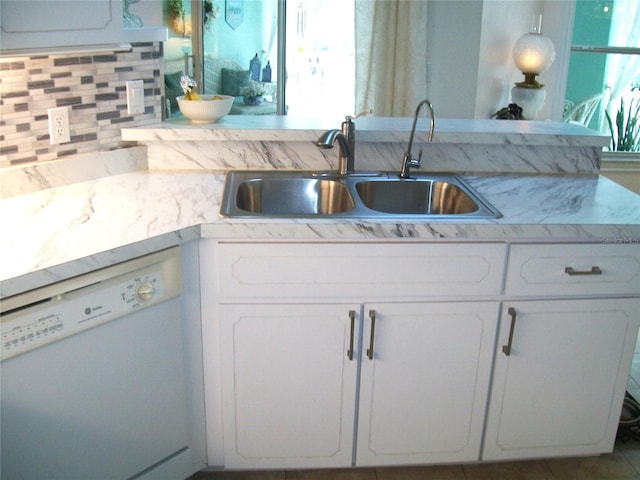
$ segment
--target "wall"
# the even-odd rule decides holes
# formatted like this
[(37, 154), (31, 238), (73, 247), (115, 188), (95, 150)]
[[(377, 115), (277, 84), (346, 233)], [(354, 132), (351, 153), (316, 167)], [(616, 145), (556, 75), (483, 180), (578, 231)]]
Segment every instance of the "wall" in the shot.
[[(135, 43), (131, 52), (112, 52), (63, 54), (26, 57), (0, 57), (0, 168), (30, 162), (52, 160), (71, 155), (115, 148), (122, 145), (120, 129), (125, 126), (152, 124), (162, 120), (161, 86), (162, 58), (163, 52), (161, 43)], [(48, 130), (47, 108), (69, 105), (71, 142), (58, 145), (50, 145)], [(145, 110), (143, 114), (127, 115), (125, 81), (144, 80)]]
[[(114, 148), (121, 144), (119, 137), (120, 127), (153, 123), (161, 120), (160, 77), (164, 52), (161, 45), (139, 44), (131, 54), (56, 56), (52, 55), (27, 59), (0, 59), (0, 168), (21, 163), (54, 159), (78, 153)], [(514, 76), (520, 76), (510, 58), (511, 40), (528, 30), (531, 24), (529, 12), (531, 5), (538, 6), (541, 1), (511, 2), (504, 0), (477, 0), (473, 2), (451, 0), (447, 2), (436, 2), (447, 8), (447, 3), (465, 5), (465, 16), (453, 18), (444, 9), (441, 14), (450, 22), (439, 21), (437, 15), (432, 18), (440, 27), (433, 44), (435, 48), (431, 81), (439, 86), (434, 86), (439, 117), (468, 117), (485, 118), (510, 88)], [(71, 102), (71, 123), (72, 143), (55, 146), (49, 145), (46, 109), (59, 105)], [(126, 114), (124, 80), (144, 78), (147, 112), (131, 117)], [(141, 16), (146, 27), (162, 21), (162, 2), (155, 0), (142, 0), (130, 6), (131, 12)], [(519, 19), (482, 15), (482, 10), (500, 13), (503, 4), (518, 4), (524, 13)], [(551, 89), (564, 82), (554, 78), (560, 66), (557, 59), (552, 71), (544, 74)], [(555, 31), (560, 31), (562, 18), (548, 15), (544, 25), (559, 23)], [(471, 93), (472, 101), (460, 102), (461, 92), (476, 88), (475, 96)], [(224, 23), (224, 12), (220, 13), (217, 23)], [(481, 38), (482, 32), (489, 32), (492, 36)], [(568, 3), (549, 1), (551, 5)], [(222, 10), (225, 3), (218, 1)], [(455, 25), (455, 36), (450, 25)], [(468, 60), (469, 52), (475, 58)]]
[(512, 57), (512, 48), (518, 38), (529, 31), (539, 14), (543, 14), (543, 33), (551, 38), (556, 48), (556, 60), (549, 70), (540, 75), (540, 79), (547, 87), (547, 101), (538, 118), (562, 121), (562, 108), (572, 25), (573, 0), (434, 0), (429, 3), (428, 21), (430, 30), (428, 47), (429, 63), (428, 95), (437, 107), (436, 113), (441, 117), (454, 118), (488, 118), (500, 108), (507, 106), (511, 101), (511, 89), (514, 83), (522, 80), (523, 74), (517, 70)]
[[(431, 1), (428, 6), (427, 18), (428, 38), (427, 94), (434, 106), (436, 113), (439, 117), (454, 118), (474, 118), (474, 100), (476, 96), (476, 78), (478, 74), (479, 48), (482, 23), (478, 20), (482, 17), (482, 1), (457, 0), (447, 1)], [(461, 103), (460, 99), (469, 99)]]
[(562, 121), (562, 107), (564, 100), (570, 43), (570, 36), (573, 26), (573, 16), (574, 0), (532, 0), (524, 1), (502, 0), (483, 0), (482, 27), (476, 89), (474, 118), (487, 118), (499, 108), (507, 106), (511, 101), (511, 90), (514, 83), (523, 80), (523, 74), (517, 70), (512, 57), (512, 48), (518, 38), (531, 30), (539, 15), (543, 15), (542, 32), (553, 41), (556, 52), (555, 61), (548, 70), (539, 76), (540, 82), (544, 84), (547, 92), (546, 102), (539, 113), (538, 119), (545, 120)]
[(602, 155), (603, 159), (601, 166), (601, 171), (602, 175), (612, 180), (639, 195), (640, 195), (640, 153), (636, 153), (626, 152), (622, 153), (605, 151)]
[(276, 57), (275, 50), (270, 51), (275, 45), (275, 34), (270, 41), (271, 27), (275, 27), (275, 21), (269, 22), (277, 16), (277, 3), (272, 0), (244, 0), (244, 8), (243, 21), (236, 29), (232, 29), (225, 21), (224, 3), (222, 1), (220, 16), (212, 24), (210, 29), (204, 33), (204, 50), (205, 56), (211, 56), (215, 58), (229, 59), (234, 61), (245, 69), (249, 70), (249, 63), (256, 53), (265, 66), (267, 58), (275, 65)]
[(478, 63), (474, 118), (488, 118), (495, 112), (511, 103), (511, 90), (514, 83), (523, 80), (523, 76), (515, 66), (512, 55), (512, 47), (520, 37), (531, 29), (532, 19), (538, 16), (542, 11), (542, 6), (535, 2), (491, 1), (484, 1), (482, 11), (482, 33), (480, 39), (480, 51)]

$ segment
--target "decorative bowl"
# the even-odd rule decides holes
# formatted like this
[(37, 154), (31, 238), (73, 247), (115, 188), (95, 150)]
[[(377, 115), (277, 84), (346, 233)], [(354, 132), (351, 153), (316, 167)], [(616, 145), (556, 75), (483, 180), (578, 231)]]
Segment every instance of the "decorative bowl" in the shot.
[[(226, 95), (202, 94), (200, 96), (202, 100), (185, 100), (183, 96), (177, 97), (179, 108), (183, 115), (188, 118), (194, 123), (217, 123), (223, 117), (228, 114), (231, 109), (234, 100), (233, 96)], [(219, 98), (214, 100), (214, 97)]]
[(243, 98), (244, 103), (247, 105), (260, 105), (263, 101), (263, 96), (253, 96), (245, 95)]

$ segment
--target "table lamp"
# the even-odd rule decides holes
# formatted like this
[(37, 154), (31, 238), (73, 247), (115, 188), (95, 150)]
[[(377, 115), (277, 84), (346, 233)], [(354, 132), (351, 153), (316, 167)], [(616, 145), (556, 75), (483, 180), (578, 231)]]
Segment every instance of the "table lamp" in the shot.
[(546, 91), (543, 85), (538, 82), (536, 77), (545, 70), (553, 63), (555, 56), (555, 51), (552, 41), (541, 33), (542, 16), (540, 16), (537, 26), (533, 27), (531, 31), (518, 39), (513, 48), (513, 58), (517, 67), (524, 75), (524, 81), (516, 83), (512, 90), (512, 101), (523, 108), (522, 116), (527, 120), (535, 119), (546, 98)]

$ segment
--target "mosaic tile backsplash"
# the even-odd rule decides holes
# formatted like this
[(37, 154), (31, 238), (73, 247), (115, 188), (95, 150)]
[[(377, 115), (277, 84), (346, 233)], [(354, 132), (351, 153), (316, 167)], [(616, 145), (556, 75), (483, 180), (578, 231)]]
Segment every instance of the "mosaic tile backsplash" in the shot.
[[(72, 155), (115, 148), (122, 145), (120, 128), (157, 123), (162, 120), (162, 71), (163, 51), (161, 42), (148, 43), (133, 43), (131, 51), (119, 52), (82, 53), (0, 58), (0, 168), (27, 163), (53, 160)], [(68, 105), (69, 111), (71, 142), (57, 145), (50, 144), (47, 109)], [(145, 113), (128, 115), (127, 111), (125, 82), (129, 80), (144, 80)]]

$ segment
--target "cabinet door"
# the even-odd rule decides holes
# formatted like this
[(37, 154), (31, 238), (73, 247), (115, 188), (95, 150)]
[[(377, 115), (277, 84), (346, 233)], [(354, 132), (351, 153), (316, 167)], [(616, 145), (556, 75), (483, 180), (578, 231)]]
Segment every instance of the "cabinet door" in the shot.
[[(498, 317), (498, 304), (494, 302), (450, 303), (370, 304), (365, 306), (360, 402), (356, 465), (378, 465), (470, 461), (478, 460), (479, 456), (484, 418)], [(366, 315), (372, 315), (375, 311), (375, 322)], [(373, 349), (369, 351), (373, 337)]]
[[(354, 337), (358, 336), (360, 308), (346, 305), (224, 305), (220, 306), (224, 429), (224, 463), (226, 468), (282, 468), (351, 466), (352, 456), (357, 364), (357, 351), (349, 358), (353, 317)], [(353, 337), (353, 346), (357, 349), (358, 339)]]
[(2, 0), (2, 15), (0, 19), (0, 38), (2, 50), (28, 49), (83, 45), (91, 45), (122, 42), (124, 37), (123, 20), (123, 0), (95, 0), (82, 2), (75, 0), (32, 0), (28, 1), (18, 0)]
[[(609, 300), (539, 301), (511, 302), (505, 305), (499, 337), (493, 385), (491, 394), (483, 459), (487, 460), (536, 457), (581, 455), (608, 452), (612, 450), (637, 335), (640, 301), (636, 299), (607, 299)], [(513, 336), (509, 356), (502, 351), (502, 346), (508, 344), (511, 332)]]

